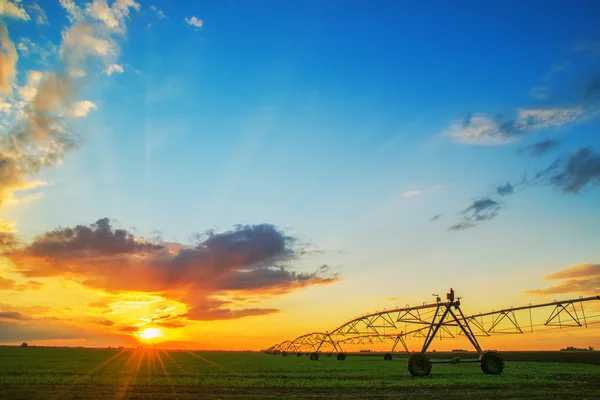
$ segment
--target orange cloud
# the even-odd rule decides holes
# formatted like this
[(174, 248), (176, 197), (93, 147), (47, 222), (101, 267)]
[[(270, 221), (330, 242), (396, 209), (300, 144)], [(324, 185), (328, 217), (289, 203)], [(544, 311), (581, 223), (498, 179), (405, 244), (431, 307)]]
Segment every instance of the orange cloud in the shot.
[(44, 285), (43, 283), (37, 281), (31, 280), (23, 284), (17, 284), (15, 280), (0, 277), (0, 290), (13, 290), (20, 291), (33, 290), (37, 290), (41, 289)]
[[(231, 231), (220, 233), (209, 232), (200, 242), (193, 246), (155, 243), (136, 237), (124, 229), (113, 229), (109, 218), (104, 218), (91, 225), (79, 225), (73, 228), (60, 228), (37, 237), (32, 243), (3, 253), (14, 264), (14, 271), (28, 277), (63, 277), (74, 280), (89, 288), (99, 289), (116, 294), (126, 292), (151, 292), (167, 299), (178, 301), (187, 305), (188, 310), (182, 317), (194, 320), (209, 320), (232, 319), (274, 313), (280, 310), (269, 308), (230, 309), (234, 302), (213, 297), (233, 294), (242, 299), (250, 295), (278, 295), (311, 285), (330, 284), (340, 279), (324, 265), (312, 272), (298, 272), (290, 266), (306, 255), (294, 237), (288, 236), (274, 226), (266, 224), (259, 225), (237, 226)], [(88, 307), (101, 308), (106, 307), (108, 302), (89, 303)]]
[(113, 321), (107, 319), (103, 319), (101, 320), (94, 320), (93, 322), (96, 324), (106, 326), (114, 326), (116, 323)]
[(579, 295), (597, 295), (600, 291), (600, 264), (589, 264), (584, 264), (574, 265), (544, 277), (543, 280), (562, 280), (558, 284), (542, 289), (537, 289), (525, 292), (536, 295), (562, 294), (571, 293)]

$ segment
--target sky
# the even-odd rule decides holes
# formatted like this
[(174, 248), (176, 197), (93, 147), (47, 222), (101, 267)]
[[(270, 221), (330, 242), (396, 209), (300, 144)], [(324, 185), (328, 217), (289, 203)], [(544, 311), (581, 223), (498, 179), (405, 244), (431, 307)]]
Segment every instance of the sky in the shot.
[[(467, 314), (561, 299), (600, 295), (600, 34), (598, 1), (407, 2), (397, 1), (221, 1), (172, 2), (164, 0), (0, 0), (0, 344), (111, 346), (157, 345), (174, 348), (259, 350), (309, 332), (329, 330), (363, 313), (432, 301), (453, 286)], [(498, 348), (558, 349), (570, 345), (600, 347), (600, 326), (535, 334), (519, 339), (500, 337), (489, 344)], [(585, 308), (589, 317), (600, 314), (600, 306), (592, 301)]]

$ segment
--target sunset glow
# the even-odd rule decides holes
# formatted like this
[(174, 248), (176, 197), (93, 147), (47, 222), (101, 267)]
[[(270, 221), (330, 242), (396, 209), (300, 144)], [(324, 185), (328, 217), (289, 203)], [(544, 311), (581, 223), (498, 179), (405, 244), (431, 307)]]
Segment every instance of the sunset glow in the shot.
[(145, 329), (139, 333), (139, 337), (143, 340), (148, 341), (156, 341), (162, 337), (163, 335), (161, 330), (157, 328), (147, 328)]
[[(215, 1), (77, 0), (30, 1), (0, 0), (0, 344), (179, 349), (259, 350), (306, 333), (330, 331), (358, 315), (395, 307), (430, 303), (453, 286), (467, 314), (600, 294), (600, 1), (577, 6), (565, 2), (544, 8), (535, 3), (475, 2), (469, 7), (441, 1), (435, 8), (413, 1), (295, 1)], [(551, 310), (536, 310), (540, 331), (481, 339), (494, 348), (557, 350), (565, 346), (600, 347), (600, 324), (542, 330)], [(600, 304), (587, 304), (584, 315), (600, 317)], [(453, 349), (459, 343), (444, 339), (431, 347)]]

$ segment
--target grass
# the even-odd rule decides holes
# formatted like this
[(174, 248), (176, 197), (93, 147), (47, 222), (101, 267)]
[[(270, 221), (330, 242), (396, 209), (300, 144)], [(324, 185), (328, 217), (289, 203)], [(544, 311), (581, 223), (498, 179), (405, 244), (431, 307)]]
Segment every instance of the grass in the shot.
[(483, 398), (572, 399), (598, 398), (600, 391), (600, 366), (580, 364), (529, 362), (507, 362), (503, 374), (496, 376), (482, 374), (478, 364), (435, 364), (431, 375), (424, 378), (412, 378), (406, 368), (405, 359), (397, 358), (386, 362), (380, 357), (349, 356), (345, 361), (339, 361), (334, 357), (322, 357), (317, 361), (311, 361), (306, 357), (285, 357), (256, 353), (186, 352), (154, 350), (120, 350), (41, 348), (0, 348), (0, 399), (43, 399), (150, 398), (154, 399), (175, 398), (313, 398), (317, 397), (426, 399), (439, 398), (479, 399)]

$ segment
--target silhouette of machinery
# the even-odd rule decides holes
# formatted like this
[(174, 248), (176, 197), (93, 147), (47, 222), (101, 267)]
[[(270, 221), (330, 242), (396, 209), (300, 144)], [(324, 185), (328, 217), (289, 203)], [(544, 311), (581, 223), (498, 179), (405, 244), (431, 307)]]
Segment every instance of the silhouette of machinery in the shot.
[[(362, 345), (391, 342), (391, 351), (384, 354), (384, 360), (390, 361), (400, 344), (408, 357), (407, 366), (412, 376), (425, 376), (430, 374), (433, 363), (463, 363), (468, 362), (479, 363), (482, 371), (486, 374), (501, 374), (504, 367), (504, 360), (497, 351), (484, 351), (477, 340), (477, 336), (487, 336), (510, 333), (524, 333), (524, 329), (532, 330), (537, 326), (560, 328), (573, 327), (587, 327), (589, 318), (586, 318), (583, 303), (594, 300), (600, 300), (600, 296), (586, 297), (511, 308), (465, 316), (461, 308), (461, 297), (455, 297), (455, 291), (451, 287), (444, 301), (435, 293), (435, 303), (391, 309), (364, 315), (346, 322), (330, 332), (314, 332), (302, 335), (295, 339), (282, 342), (266, 350), (270, 354), (281, 354), (286, 357), (288, 353), (309, 354), (312, 361), (319, 360), (319, 354), (331, 355), (335, 352), (338, 360), (343, 361), (348, 355), (341, 346), (350, 345)], [(466, 337), (478, 354), (478, 358), (464, 359), (457, 357), (449, 359), (432, 359), (427, 352), (435, 337), (456, 337), (456, 335)], [(551, 308), (550, 314), (542, 324), (533, 325), (532, 310), (538, 308)], [(410, 352), (406, 343), (407, 337), (419, 337), (424, 340), (419, 352)], [(519, 312), (529, 313), (529, 324), (522, 326), (517, 316)], [(576, 306), (580, 308), (579, 313)]]

